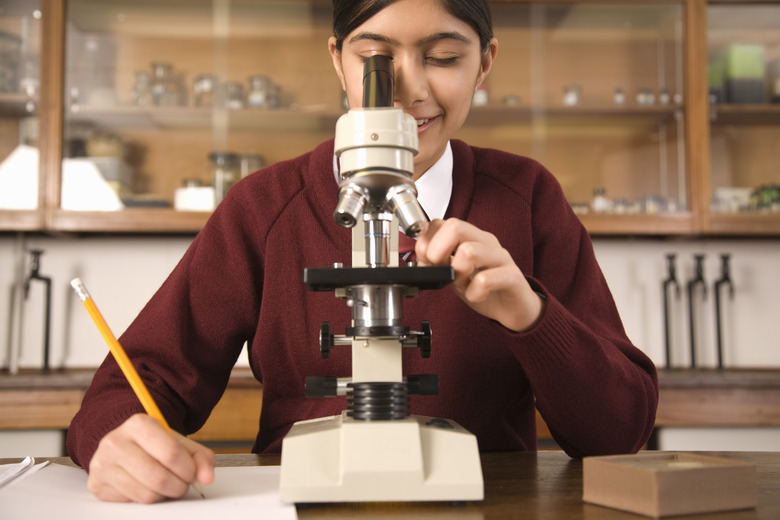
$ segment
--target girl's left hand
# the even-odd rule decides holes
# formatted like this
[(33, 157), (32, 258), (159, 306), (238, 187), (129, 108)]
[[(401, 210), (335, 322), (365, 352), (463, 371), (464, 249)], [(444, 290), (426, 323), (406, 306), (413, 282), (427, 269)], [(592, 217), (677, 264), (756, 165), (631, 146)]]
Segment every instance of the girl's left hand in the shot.
[(436, 219), (425, 227), (418, 238), (415, 250), (418, 266), (449, 265), (454, 269), (455, 277), (451, 287), (460, 298), (477, 312), (500, 323), (507, 328), (518, 332), (528, 330), (537, 322), (543, 310), (543, 300), (531, 287), (525, 277), (508, 252), (501, 245), (495, 236), (459, 219), (452, 218), (445, 221)]

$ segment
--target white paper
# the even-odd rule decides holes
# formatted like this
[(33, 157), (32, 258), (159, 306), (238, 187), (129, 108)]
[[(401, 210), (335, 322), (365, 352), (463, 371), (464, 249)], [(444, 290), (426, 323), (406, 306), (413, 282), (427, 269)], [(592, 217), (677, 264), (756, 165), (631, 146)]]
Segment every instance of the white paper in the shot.
[[(93, 161), (87, 158), (64, 158), (62, 164), (61, 208), (67, 210), (100, 211), (114, 211), (123, 209), (124, 205), (101, 173)], [(0, 209), (25, 210), (37, 209), (38, 204), (38, 187), (39, 153), (38, 148), (20, 144), (0, 165)]]
[(37, 148), (26, 145), (18, 145), (0, 165), (0, 209), (25, 210), (32, 210), (38, 207), (38, 184), (39, 156)]
[(28, 456), (22, 461), (18, 463), (8, 464), (0, 466), (0, 487), (1, 487), (9, 483), (31, 468), (34, 464), (34, 459)]
[(89, 158), (65, 158), (63, 162), (61, 198), (61, 208), (65, 210), (104, 211), (114, 211), (123, 209), (124, 205), (115, 192), (106, 181), (95, 164)]
[(86, 488), (87, 475), (82, 469), (52, 464), (31, 475), (8, 485), (0, 489), (0, 516), (4, 520), (15, 520), (35, 518), (56, 518), (60, 520), (147, 520), (181, 518), (189, 520), (241, 519), (292, 520), (297, 518), (295, 506), (281, 502), (279, 492), (280, 466), (222, 467), (215, 468), (215, 481), (211, 486), (204, 486), (205, 501), (192, 490), (183, 498), (150, 505), (130, 503), (115, 503), (98, 501)]

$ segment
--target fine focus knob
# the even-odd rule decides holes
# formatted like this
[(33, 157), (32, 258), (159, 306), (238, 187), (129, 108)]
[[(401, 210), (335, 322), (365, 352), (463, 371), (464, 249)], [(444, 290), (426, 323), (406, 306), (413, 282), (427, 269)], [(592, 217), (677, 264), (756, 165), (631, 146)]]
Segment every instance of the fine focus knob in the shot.
[(329, 322), (322, 322), (319, 337), (321, 356), (324, 359), (329, 359), (330, 352), (334, 345), (335, 339), (333, 334), (331, 333), (330, 324)]

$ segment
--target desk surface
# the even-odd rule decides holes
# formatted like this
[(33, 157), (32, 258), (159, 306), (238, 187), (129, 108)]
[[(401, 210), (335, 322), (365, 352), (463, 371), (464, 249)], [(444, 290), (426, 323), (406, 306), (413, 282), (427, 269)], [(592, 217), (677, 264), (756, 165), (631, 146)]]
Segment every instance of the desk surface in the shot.
[[(453, 506), (447, 503), (363, 504), (327, 504), (298, 507), (299, 519), (330, 519), (375, 517), (387, 519), (422, 518), (464, 520), (517, 519), (530, 520), (538, 519), (555, 520), (638, 520), (645, 517), (584, 503), (582, 499), (582, 461), (571, 459), (562, 452), (513, 452), (509, 453), (486, 453), (482, 455), (483, 473), (485, 481), (485, 500), (478, 502), (470, 502), (462, 506)], [(679, 517), (690, 520), (780, 520), (780, 453), (752, 452), (700, 452), (707, 455), (731, 458), (754, 463), (757, 469), (759, 507), (753, 510)], [(217, 455), (217, 465), (222, 466), (277, 465), (280, 461), (279, 455)], [(51, 459), (68, 464), (70, 459)]]

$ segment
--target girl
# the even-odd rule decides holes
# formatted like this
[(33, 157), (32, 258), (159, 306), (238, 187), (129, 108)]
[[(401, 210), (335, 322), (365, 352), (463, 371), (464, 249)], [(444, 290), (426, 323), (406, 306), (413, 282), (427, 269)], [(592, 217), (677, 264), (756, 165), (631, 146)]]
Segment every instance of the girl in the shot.
[[(450, 289), (426, 291), (405, 303), (404, 314), (411, 324), (428, 319), (435, 334), (431, 359), (404, 352), (404, 373), (438, 373), (439, 396), (412, 396), (411, 413), (455, 420), (476, 435), (481, 450), (535, 450), (535, 407), (541, 412), (558, 444), (572, 456), (635, 452), (646, 442), (653, 428), (657, 399), (655, 366), (627, 339), (610, 293), (594, 256), (588, 234), (576, 219), (552, 175), (533, 160), (493, 150), (475, 148), (453, 138), (468, 114), (471, 98), (492, 67), (499, 46), (492, 33), (488, 0), (334, 0), (334, 35), (327, 41), (333, 63), (351, 106), (361, 106), (363, 60), (376, 53), (392, 57), (395, 79), (395, 104), (417, 120), (420, 146), (413, 172), (423, 207), (432, 220), (415, 245), (419, 265), (451, 265), (456, 275)], [(279, 451), (282, 438), (295, 421), (339, 414), (344, 408), (343, 398), (305, 399), (304, 378), (310, 375), (341, 377), (350, 375), (350, 349), (335, 349), (328, 360), (321, 359), (316, 345), (319, 322), (329, 319), (337, 332), (349, 326), (350, 311), (330, 293), (309, 293), (301, 281), (302, 268), (351, 263), (351, 233), (332, 222), (338, 189), (334, 168), (332, 140), (302, 156), (255, 173), (232, 188), (171, 275), (121, 338), (172, 428), (185, 434), (199, 430), (222, 394), (242, 345), (248, 341), (250, 364), (263, 386), (263, 407), (255, 451)], [(89, 470), (89, 489), (102, 500), (150, 502), (183, 495), (194, 480), (207, 484), (213, 479), (214, 454), (182, 436), (173, 439), (154, 420), (146, 416), (110, 355), (98, 372), (68, 433), (68, 448), (73, 460)]]

